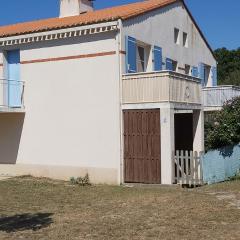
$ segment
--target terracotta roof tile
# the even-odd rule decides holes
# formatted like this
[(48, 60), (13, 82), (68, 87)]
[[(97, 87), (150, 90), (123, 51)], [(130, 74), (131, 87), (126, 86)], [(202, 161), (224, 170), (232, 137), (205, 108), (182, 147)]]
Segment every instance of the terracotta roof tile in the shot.
[(53, 18), (30, 22), (21, 23), (13, 25), (5, 26), (0, 27), (0, 37), (4, 37), (32, 33), (53, 30), (72, 27), (97, 23), (117, 20), (120, 19), (125, 20), (153, 10), (159, 8), (166, 6), (180, 0), (146, 0), (146, 1), (129, 4), (90, 12), (77, 16), (68, 17), (62, 18)]

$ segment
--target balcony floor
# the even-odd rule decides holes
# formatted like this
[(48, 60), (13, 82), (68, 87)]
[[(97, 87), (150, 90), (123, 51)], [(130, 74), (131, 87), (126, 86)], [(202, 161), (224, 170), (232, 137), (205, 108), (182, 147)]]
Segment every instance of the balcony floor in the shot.
[(15, 107), (14, 108), (12, 107), (4, 106), (0, 106), (0, 114), (3, 113), (25, 113), (25, 108), (23, 107), (17, 107), (19, 108)]

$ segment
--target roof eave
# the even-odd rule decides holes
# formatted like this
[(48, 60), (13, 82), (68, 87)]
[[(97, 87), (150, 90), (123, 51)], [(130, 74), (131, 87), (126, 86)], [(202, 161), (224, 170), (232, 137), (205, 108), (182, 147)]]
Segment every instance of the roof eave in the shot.
[(16, 37), (25, 35), (29, 34), (42, 33), (50, 32), (54, 31), (67, 29), (71, 28), (75, 28), (80, 27), (89, 26), (97, 24), (109, 23), (115, 21), (119, 20), (121, 18), (110, 18), (105, 20), (92, 22), (90, 23), (78, 24), (74, 24), (70, 26), (60, 27), (49, 28), (36, 30), (34, 31), (28, 31), (22, 32), (18, 34), (8, 34), (0, 36), (0, 39), (5, 38), (12, 37)]

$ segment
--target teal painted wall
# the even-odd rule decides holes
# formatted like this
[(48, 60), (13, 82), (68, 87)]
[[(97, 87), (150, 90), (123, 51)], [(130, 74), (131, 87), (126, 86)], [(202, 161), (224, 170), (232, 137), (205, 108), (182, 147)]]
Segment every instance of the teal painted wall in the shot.
[(226, 147), (221, 149), (207, 152), (203, 157), (202, 161), (203, 173), (203, 178), (204, 182), (210, 184), (224, 181), (236, 175), (240, 169), (240, 144), (238, 144), (238, 145), (230, 147)]

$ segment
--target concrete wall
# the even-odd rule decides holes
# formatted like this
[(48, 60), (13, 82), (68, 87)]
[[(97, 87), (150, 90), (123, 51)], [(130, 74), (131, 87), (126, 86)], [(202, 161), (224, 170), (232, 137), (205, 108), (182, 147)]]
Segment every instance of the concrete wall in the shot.
[[(123, 22), (123, 45), (125, 45), (125, 36), (127, 35), (135, 38), (138, 40), (151, 45), (162, 47), (163, 51), (163, 60), (165, 64), (165, 58), (167, 57), (179, 62), (179, 67), (184, 67), (186, 63), (191, 66), (198, 66), (201, 62), (210, 66), (216, 66), (216, 61), (206, 44), (202, 38), (183, 5), (180, 3), (176, 3), (162, 9), (156, 10), (146, 14)], [(174, 43), (174, 28), (180, 29), (180, 44), (178, 45)], [(188, 47), (183, 47), (182, 33), (184, 32), (188, 33)], [(209, 77), (208, 87), (212, 84)], [(150, 61), (152, 58), (152, 52), (150, 52)], [(153, 67), (147, 68), (152, 71)], [(152, 61), (148, 62), (152, 65)], [(123, 63), (125, 60), (123, 57)]]
[(240, 170), (240, 145), (236, 145), (231, 147), (231, 146), (218, 150), (210, 151), (204, 155), (203, 160), (202, 158), (203, 174), (204, 182), (210, 184), (224, 181), (236, 175)]
[[(82, 55), (95, 54), (103, 52), (118, 51), (114, 32), (97, 34), (72, 39), (68, 39), (21, 46), (21, 61), (26, 63), (21, 65), (21, 79), (26, 82), (25, 93), (25, 102), (26, 112), (17, 155), (0, 155), (0, 163), (17, 163), (17, 167), (15, 172), (19, 173), (20, 169), (25, 169), (22, 173), (27, 169), (36, 175), (46, 175), (57, 176), (65, 179), (74, 176), (90, 171), (90, 178), (94, 179), (99, 183), (119, 183), (120, 151), (120, 122), (119, 109), (120, 105), (119, 86), (119, 72), (118, 55), (113, 53), (109, 55), (55, 61), (54, 58)], [(5, 115), (0, 115), (0, 125), (8, 128), (14, 128), (18, 117), (12, 116), (12, 123), (8, 125), (5, 124), (8, 119)], [(0, 143), (7, 144), (10, 136), (6, 130), (6, 134), (0, 136)], [(5, 166), (5, 170), (12, 174), (15, 170), (10, 166)], [(62, 167), (58, 174), (53, 174), (56, 167)], [(41, 59), (52, 59), (52, 61), (40, 62), (34, 61)]]
[[(123, 91), (123, 104), (136, 103), (164, 102), (175, 102), (187, 104), (196, 104), (201, 105), (202, 101), (201, 92), (202, 88), (197, 79), (183, 75), (178, 73), (168, 72), (149, 72), (132, 74), (124, 76), (123, 79), (122, 91)], [(186, 97), (186, 89), (188, 89), (190, 94)]]

